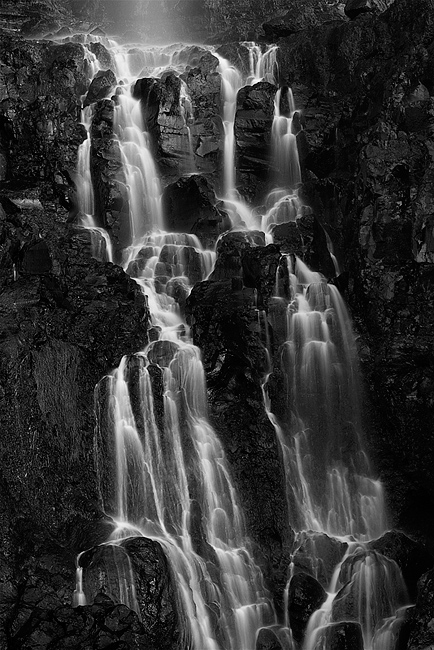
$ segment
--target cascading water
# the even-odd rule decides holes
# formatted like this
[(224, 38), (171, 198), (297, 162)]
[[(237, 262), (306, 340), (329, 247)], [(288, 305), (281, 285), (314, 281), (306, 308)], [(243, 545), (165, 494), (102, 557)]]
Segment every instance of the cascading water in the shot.
[[(281, 314), (285, 314), (285, 342), (281, 345), (277, 361), (284, 378), (285, 405), (279, 417), (275, 416), (265, 390), (264, 395), (266, 407), (280, 443), (285, 465), (287, 497), (292, 524), (296, 530), (322, 533), (347, 540), (348, 552), (335, 569), (325, 602), (311, 617), (304, 637), (303, 650), (327, 650), (334, 646), (333, 636), (337, 623), (348, 620), (360, 623), (360, 640), (365, 650), (394, 650), (402, 616), (399, 612), (407, 601), (406, 589), (398, 566), (380, 554), (370, 551), (367, 542), (382, 535), (387, 529), (383, 490), (380, 482), (373, 478), (364, 446), (360, 399), (361, 392), (355, 340), (346, 308), (336, 287), (328, 284), (320, 274), (310, 271), (298, 257), (287, 255), (287, 290), (282, 292), (282, 278), (277, 278), (275, 296), (271, 302), (278, 306), (270, 320), (275, 330), (282, 330)], [(272, 139), (277, 183), (281, 186), (271, 192), (267, 199), (269, 207), (262, 220), (263, 231), (272, 231), (273, 225), (298, 220), (301, 208), (296, 188), (301, 179), (296, 142), (292, 124), (295, 108), (292, 91), (286, 90), (287, 118), (281, 114), (282, 97), (280, 89), (276, 94)], [(287, 584), (288, 590), (292, 575), (292, 569)], [(328, 237), (329, 250), (333, 247)], [(335, 269), (339, 268), (334, 258)]]
[[(99, 423), (99, 438), (108, 438), (115, 458), (115, 478), (100, 476), (103, 494), (105, 482), (113, 482), (115, 498), (105, 500), (106, 510), (117, 526), (107, 544), (122, 545), (128, 536), (145, 536), (158, 541), (171, 563), (193, 650), (254, 650), (257, 631), (276, 622), (258, 567), (253, 562), (240, 509), (221, 445), (207, 418), (205, 380), (199, 352), (189, 341), (188, 329), (179, 314), (191, 284), (208, 277), (214, 259), (192, 235), (164, 233), (159, 181), (139, 105), (131, 96), (130, 86), (137, 76), (160, 76), (168, 68), (180, 72), (187, 64), (182, 48), (135, 48), (128, 52), (111, 41), (110, 48), (117, 66), (118, 86), (115, 130), (122, 158), (130, 216), (130, 243), (124, 254), (124, 267), (144, 289), (153, 316), (152, 341), (145, 350), (123, 360), (117, 370), (100, 384), (100, 402), (107, 405)], [(397, 565), (369, 549), (367, 542), (387, 529), (381, 484), (373, 479), (363, 444), (355, 344), (347, 311), (336, 289), (297, 259), (288, 258), (287, 274), (289, 291), (281, 292), (279, 281), (273, 301), (281, 306), (275, 313), (285, 313), (286, 339), (278, 355), (286, 396), (284, 413), (274, 414), (264, 385), (264, 401), (280, 442), (285, 465), (288, 502), (294, 529), (334, 535), (347, 541), (348, 551), (335, 569), (327, 600), (309, 621), (302, 650), (329, 650), (334, 624), (348, 620), (359, 622), (365, 650), (394, 650), (399, 620), (393, 613), (406, 603), (405, 589)], [(274, 225), (298, 219), (301, 207), (296, 190), (301, 178), (293, 122), (295, 108), (291, 91), (277, 90), (272, 136), (275, 167), (274, 190), (269, 194), (261, 228), (270, 233)], [(252, 43), (243, 44), (249, 50), (250, 71), (245, 77), (226, 60), (218, 56), (222, 85), (224, 140), (224, 198), (227, 208), (253, 229), (258, 223), (237, 193), (234, 160), (234, 124), (237, 93), (242, 86), (264, 80), (276, 83), (276, 46), (264, 50)], [(264, 324), (271, 374), (275, 360), (266, 311), (258, 313), (259, 323)], [(87, 582), (78, 562), (75, 605), (83, 605)], [(165, 417), (157, 419), (155, 373), (159, 375)], [(80, 155), (80, 176), (88, 182), (88, 141)], [(186, 128), (192, 111), (185, 88), (181, 94)], [(132, 598), (134, 578), (125, 570), (130, 586), (121, 598), (135, 608)], [(89, 184), (81, 211), (92, 216), (91, 182)], [(284, 650), (293, 649), (291, 634), (281, 628), (279, 634)], [(269, 316), (272, 328), (283, 327)], [(210, 612), (219, 610), (218, 624)]]
[(247, 85), (253, 85), (263, 80), (275, 83), (276, 79), (276, 56), (277, 46), (271, 45), (263, 52), (259, 46), (252, 42), (246, 42), (242, 44), (249, 52), (249, 74), (243, 77), (242, 73), (226, 59), (216, 54), (219, 61), (219, 71), (221, 78), (222, 99), (223, 103), (224, 154), (224, 174), (223, 199), (234, 224), (237, 224), (237, 217), (241, 219), (247, 228), (255, 228), (257, 224), (251, 210), (241, 197), (236, 188), (235, 153), (235, 139), (234, 128), (238, 93), (241, 88)]
[[(90, 130), (93, 114), (92, 106), (87, 106), (82, 109), (81, 116), (81, 122), (85, 128), (86, 132), (86, 138), (79, 148), (77, 158), (77, 197), (80, 225), (91, 232), (92, 255), (98, 259), (113, 262), (113, 252), (110, 239), (105, 229), (98, 226), (94, 217), (95, 212), (94, 197), (90, 166), (90, 153), (91, 145)], [(88, 65), (88, 74), (90, 82), (99, 70), (99, 63), (95, 55), (89, 50), (85, 48), (85, 54)]]
[[(275, 623), (275, 614), (264, 587), (261, 572), (253, 560), (244, 529), (243, 518), (221, 444), (207, 419), (206, 386), (199, 350), (189, 342), (188, 329), (181, 319), (179, 306), (188, 294), (191, 283), (206, 278), (212, 269), (214, 254), (203, 250), (196, 236), (152, 231), (162, 227), (159, 187), (148, 159), (151, 155), (140, 121), (140, 105), (131, 98), (128, 88), (131, 83), (128, 64), (123, 54), (111, 49), (124, 82), (119, 93), (115, 127), (128, 188), (131, 244), (125, 251), (124, 266), (143, 288), (153, 317), (152, 340), (145, 350), (130, 358), (124, 357), (112, 375), (102, 381), (96, 392), (96, 404), (105, 404), (106, 408), (99, 407), (99, 446), (109, 445), (115, 459), (115, 477), (100, 476), (102, 495), (107, 482), (112, 482), (113, 499), (104, 498), (105, 511), (117, 525), (107, 544), (122, 546), (127, 538), (140, 535), (156, 540), (164, 549), (176, 579), (189, 641), (195, 650), (254, 650), (257, 630)], [(139, 612), (131, 597), (135, 578), (127, 578), (131, 570), (119, 569), (129, 588), (117, 588), (118, 597)], [(157, 419), (153, 381), (156, 372), (160, 372), (164, 417), (162, 422)], [(76, 605), (83, 604), (87, 578), (78, 565), (77, 576)], [(218, 622), (212, 614), (215, 609), (218, 613)], [(211, 578), (208, 564), (214, 567)]]

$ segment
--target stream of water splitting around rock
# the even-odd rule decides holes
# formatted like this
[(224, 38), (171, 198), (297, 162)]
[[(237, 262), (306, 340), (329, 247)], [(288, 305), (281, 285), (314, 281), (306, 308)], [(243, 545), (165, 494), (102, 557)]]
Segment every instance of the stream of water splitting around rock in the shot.
[[(132, 96), (132, 85), (139, 75), (157, 78), (170, 69), (180, 75), (189, 61), (182, 47), (129, 49), (106, 40), (115, 65), (117, 81), (114, 132), (118, 144), (128, 205), (128, 236), (122, 258), (124, 269), (140, 284), (147, 297), (152, 316), (151, 343), (132, 357), (124, 357), (119, 366), (97, 391), (97, 398), (108, 405), (98, 428), (110, 440), (115, 476), (100, 477), (103, 500), (106, 482), (112, 483), (113, 496), (104, 500), (105, 512), (117, 525), (107, 544), (121, 545), (132, 536), (141, 535), (158, 541), (169, 559), (184, 616), (185, 633), (195, 650), (254, 650), (260, 628), (274, 628), (284, 650), (295, 648), (288, 618), (279, 625), (259, 567), (255, 563), (223, 446), (208, 421), (205, 376), (198, 349), (190, 342), (189, 330), (179, 311), (193, 283), (207, 279), (216, 256), (204, 250), (195, 235), (164, 232), (160, 182), (149, 134), (145, 131), (140, 102)], [(385, 532), (387, 524), (381, 483), (373, 477), (364, 446), (356, 346), (348, 313), (338, 291), (319, 274), (310, 270), (298, 256), (286, 255), (286, 265), (280, 266), (274, 296), (270, 299), (268, 311), (257, 315), (264, 328), (270, 369), (263, 386), (264, 404), (280, 445), (285, 465), (287, 499), (291, 525), (301, 536), (327, 535), (346, 543), (346, 551), (336, 565), (323, 603), (311, 617), (303, 638), (302, 650), (330, 650), (338, 634), (353, 634), (354, 650), (395, 650), (400, 618), (408, 596), (397, 564), (369, 548), (369, 541)], [(274, 177), (262, 214), (255, 213), (239, 193), (236, 180), (234, 123), (239, 89), (263, 80), (276, 84), (276, 46), (264, 48), (246, 42), (250, 71), (243, 73), (217, 54), (222, 91), (223, 155), (223, 200), (234, 225), (240, 229), (262, 228), (271, 240), (274, 226), (297, 221), (303, 208), (297, 193), (301, 178), (293, 121), (296, 110), (291, 90), (276, 88), (271, 136)], [(105, 230), (95, 224), (89, 161), (90, 135), (79, 150), (82, 225), (105, 237), (106, 259), (113, 259)], [(277, 413), (267, 391), (267, 381), (277, 367), (284, 378), (285, 406)], [(188, 120), (194, 120), (194, 109), (185, 86), (180, 96), (188, 142), (186, 169), (194, 169)], [(78, 561), (76, 605), (83, 604), (87, 581)], [(268, 328), (286, 332), (278, 348), (273, 349)], [(123, 598), (134, 610), (134, 576)], [(82, 119), (89, 133), (91, 109), (86, 109)], [(294, 564), (289, 571), (287, 593), (294, 574)], [(157, 399), (164, 403), (159, 422)]]

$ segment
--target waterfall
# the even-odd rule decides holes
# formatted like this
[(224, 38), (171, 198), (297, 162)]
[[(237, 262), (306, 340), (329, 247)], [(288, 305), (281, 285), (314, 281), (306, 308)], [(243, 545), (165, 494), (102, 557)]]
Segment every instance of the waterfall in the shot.
[[(148, 297), (153, 315), (153, 325), (159, 332), (159, 339), (152, 342), (132, 359), (124, 358), (109, 380), (108, 412), (104, 416), (104, 435), (111, 438), (116, 461), (116, 485), (114, 502), (105, 504), (106, 513), (118, 524), (111, 541), (121, 540), (127, 535), (142, 535), (159, 541), (165, 550), (180, 587), (185, 619), (191, 624), (189, 631), (195, 650), (253, 650), (258, 629), (274, 622), (274, 613), (263, 585), (261, 573), (253, 560), (244, 529), (243, 519), (222, 446), (208, 421), (205, 378), (198, 349), (189, 342), (187, 329), (181, 318), (170, 288), (177, 282), (188, 291), (189, 274), (200, 272), (200, 279), (208, 274), (213, 260), (192, 235), (160, 234), (148, 235), (142, 256), (130, 262), (130, 272), (134, 272)], [(156, 420), (150, 365), (161, 369), (163, 383), (164, 425), (159, 427)], [(200, 557), (195, 540), (199, 534), (209, 546), (209, 557)], [(218, 606), (220, 613), (218, 629), (214, 630), (209, 611), (211, 601)], [(207, 568), (207, 561), (217, 563), (219, 579), (211, 578)], [(139, 367), (137, 386), (133, 379), (133, 368)], [(201, 516), (191, 509), (194, 503)], [(108, 390), (105, 380), (101, 390)], [(147, 258), (141, 269), (140, 260)], [(169, 475), (170, 481), (161, 480)]]
[[(292, 90), (288, 87), (285, 92), (280, 87), (276, 93), (274, 105), (274, 115), (272, 127), (272, 156), (274, 171), (274, 188), (268, 195), (266, 199), (266, 211), (262, 218), (261, 227), (265, 232), (270, 232), (273, 225), (295, 221), (300, 214), (301, 203), (297, 192), (297, 188), (301, 181), (301, 175), (296, 136), (293, 132), (293, 122), (295, 110), (295, 104)], [(281, 110), (284, 105), (286, 110)]]
[[(85, 128), (86, 132), (86, 138), (78, 148), (77, 161), (77, 197), (80, 225), (90, 231), (91, 235), (92, 255), (98, 259), (113, 262), (113, 253), (111, 241), (106, 230), (98, 226), (94, 217), (95, 213), (94, 194), (91, 176), (90, 161), (91, 140), (90, 135), (90, 130), (93, 114), (92, 106), (85, 106), (81, 112), (81, 122)], [(100, 69), (99, 63), (95, 55), (89, 50), (85, 48), (85, 57), (88, 64), (88, 76), (90, 82)]]
[[(258, 629), (276, 623), (274, 611), (263, 583), (261, 571), (254, 562), (239, 503), (222, 446), (208, 420), (205, 377), (199, 350), (190, 342), (188, 328), (181, 318), (182, 306), (193, 282), (205, 279), (212, 270), (215, 254), (204, 250), (194, 235), (162, 232), (161, 191), (152, 154), (141, 119), (140, 106), (131, 96), (130, 57), (113, 43), (110, 50), (116, 61), (118, 84), (114, 131), (118, 140), (128, 196), (130, 220), (130, 244), (124, 253), (124, 267), (144, 290), (152, 315), (151, 342), (134, 356), (123, 358), (118, 368), (97, 387), (98, 437), (97, 447), (100, 487), (106, 513), (117, 525), (106, 545), (123, 547), (126, 538), (142, 536), (158, 541), (169, 560), (176, 584), (187, 637), (193, 650), (254, 650)], [(116, 569), (122, 579), (117, 589), (118, 597), (136, 611), (134, 579), (130, 565)], [(75, 605), (83, 604), (86, 591), (86, 574), (78, 561)], [(147, 58), (135, 53), (139, 66), (162, 63), (153, 53)], [(114, 470), (113, 476), (103, 473), (107, 448)], [(156, 395), (153, 380), (156, 372), (160, 376), (161, 392)], [(162, 417), (157, 417), (156, 399), (163, 403)], [(182, 95), (188, 116), (188, 95)]]
[[(208, 277), (216, 257), (191, 234), (164, 233), (160, 181), (139, 104), (131, 95), (131, 85), (138, 75), (160, 77), (169, 68), (180, 74), (189, 62), (188, 48), (127, 48), (107, 41), (116, 65), (117, 86), (114, 130), (118, 141), (129, 208), (129, 244), (124, 250), (123, 267), (144, 290), (152, 316), (149, 345), (134, 355), (123, 358), (118, 368), (96, 388), (98, 420), (97, 448), (100, 489), (106, 514), (115, 522), (115, 529), (105, 545), (124, 548), (126, 538), (143, 537), (158, 541), (169, 560), (186, 629), (186, 637), (193, 650), (255, 650), (257, 632), (264, 627), (276, 628), (284, 650), (294, 649), (288, 617), (279, 627), (245, 530), (241, 509), (222, 446), (208, 419), (205, 377), (199, 350), (190, 342), (189, 329), (181, 316), (191, 285)], [(345, 620), (359, 623), (365, 650), (394, 650), (400, 621), (408, 597), (397, 564), (370, 549), (368, 543), (387, 529), (382, 485), (375, 479), (364, 446), (356, 345), (348, 312), (337, 289), (297, 257), (288, 254), (284, 287), (277, 277), (276, 290), (268, 306), (279, 305), (275, 315), (258, 309), (258, 327), (264, 327), (269, 375), (277, 368), (283, 379), (283, 407), (276, 408), (267, 392), (267, 377), (263, 384), (264, 404), (281, 447), (286, 476), (286, 492), (292, 527), (308, 536), (323, 533), (346, 541), (348, 549), (334, 570), (325, 602), (311, 617), (303, 641), (303, 650), (330, 650), (334, 625)], [(221, 81), (224, 163), (223, 198), (235, 225), (256, 228), (258, 220), (236, 190), (234, 123), (238, 90), (261, 80), (277, 83), (276, 46), (264, 49), (248, 41), (249, 71), (243, 74), (218, 54)], [(291, 90), (277, 89), (272, 134), (274, 174), (261, 225), (271, 241), (274, 226), (298, 219), (302, 213), (297, 188), (301, 179), (294, 125), (295, 106)], [(83, 189), (80, 209), (88, 218), (82, 222), (92, 229), (93, 207), (88, 138), (79, 150), (79, 172)], [(119, 599), (138, 611), (130, 561), (117, 575)], [(78, 558), (75, 606), (85, 603), (86, 575)], [(182, 114), (186, 130), (193, 110), (186, 87), (181, 85)], [(276, 332), (284, 330), (284, 341), (276, 353), (267, 318)], [(291, 561), (285, 599), (296, 567)], [(107, 476), (106, 449), (115, 470)], [(87, 110), (82, 119), (89, 131), (91, 111)]]
[(224, 173), (223, 198), (226, 208), (231, 216), (233, 224), (237, 225), (237, 218), (241, 218), (247, 228), (255, 228), (257, 224), (251, 210), (242, 198), (236, 188), (235, 153), (235, 137), (234, 130), (238, 93), (241, 88), (247, 85), (253, 85), (263, 80), (276, 84), (277, 69), (276, 56), (277, 47), (273, 45), (268, 47), (263, 51), (259, 46), (252, 42), (246, 42), (241, 44), (249, 51), (249, 74), (245, 76), (227, 60), (217, 53), (215, 55), (219, 61), (218, 69), (221, 77), (221, 86), (223, 106), (222, 117), (224, 136)]

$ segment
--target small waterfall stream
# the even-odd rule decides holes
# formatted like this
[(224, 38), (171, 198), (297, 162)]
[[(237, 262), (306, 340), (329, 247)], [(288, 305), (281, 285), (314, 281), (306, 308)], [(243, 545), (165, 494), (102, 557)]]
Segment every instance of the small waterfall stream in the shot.
[[(187, 629), (186, 634), (193, 650), (255, 650), (257, 631), (266, 626), (277, 629), (284, 650), (295, 648), (286, 619), (279, 628), (259, 568), (255, 563), (222, 445), (208, 421), (205, 378), (198, 349), (190, 342), (188, 328), (182, 319), (182, 305), (193, 283), (205, 279), (212, 270), (215, 255), (203, 249), (195, 236), (164, 232), (160, 183), (138, 101), (132, 98), (131, 86), (138, 74), (156, 77), (169, 68), (181, 72), (187, 63), (182, 48), (135, 48), (134, 55), (110, 41), (118, 79), (115, 131), (121, 154), (129, 205), (130, 245), (124, 250), (124, 267), (146, 293), (153, 320), (148, 347), (131, 357), (123, 357), (119, 367), (97, 388), (97, 400), (107, 405), (99, 423), (100, 434), (110, 439), (117, 475), (101, 478), (101, 483), (114, 482), (115, 498), (104, 503), (106, 512), (117, 525), (106, 545), (121, 545), (130, 536), (142, 536), (157, 540), (170, 560)], [(408, 599), (397, 564), (370, 549), (367, 543), (387, 530), (382, 485), (374, 479), (364, 447), (356, 348), (348, 313), (336, 288), (294, 256), (287, 256), (287, 292), (281, 291), (278, 277), (273, 301), (280, 304), (287, 338), (274, 358), (265, 311), (257, 317), (265, 327), (270, 375), (277, 364), (284, 378), (285, 413), (274, 413), (264, 380), (264, 403), (282, 449), (291, 522), (297, 532), (322, 533), (347, 541), (348, 550), (335, 569), (326, 600), (311, 617), (304, 638), (302, 650), (331, 650), (334, 626), (341, 621), (359, 622), (364, 650), (394, 650), (401, 613)], [(276, 84), (276, 45), (263, 49), (253, 43), (244, 43), (249, 53), (250, 73), (244, 75), (222, 57), (218, 56), (222, 87), (224, 140), (224, 200), (229, 212), (242, 218), (247, 228), (257, 228), (257, 219), (236, 190), (234, 123), (238, 90), (263, 79)], [(293, 124), (295, 105), (290, 89), (277, 89), (272, 134), (275, 184), (268, 196), (261, 227), (270, 237), (274, 225), (297, 220), (302, 208), (297, 191), (301, 176)], [(79, 151), (79, 175), (82, 180), (81, 210), (85, 227), (95, 230), (89, 163), (89, 136)], [(78, 562), (75, 605), (83, 605), (86, 579)], [(186, 130), (194, 112), (185, 86), (181, 95)], [(89, 131), (92, 109), (86, 109), (82, 120)], [(157, 418), (156, 398), (163, 401), (163, 420)], [(136, 610), (130, 591), (123, 598)], [(157, 374), (162, 388), (158, 396), (154, 381)], [(294, 572), (291, 565), (287, 589)]]

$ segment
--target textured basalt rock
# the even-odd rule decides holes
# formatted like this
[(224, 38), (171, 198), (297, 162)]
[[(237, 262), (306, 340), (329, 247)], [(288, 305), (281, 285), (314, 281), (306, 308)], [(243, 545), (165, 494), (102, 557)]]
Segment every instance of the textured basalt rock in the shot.
[(116, 76), (112, 70), (108, 69), (109, 70), (101, 70), (97, 72), (92, 81), (83, 104), (84, 107), (106, 97), (114, 90), (116, 83)]
[(201, 348), (207, 377), (211, 420), (224, 446), (240, 496), (250, 534), (261, 550), (258, 557), (265, 570), (265, 574), (277, 596), (277, 607), (281, 607), (280, 599), (283, 593), (289, 546), (292, 540), (292, 534), (288, 527), (286, 505), (281, 488), (283, 477), (275, 432), (265, 412), (261, 384), (267, 370), (267, 357), (265, 345), (265, 332), (261, 325), (259, 300), (265, 305), (271, 291), (280, 254), (276, 246), (258, 246), (258, 264), (252, 274), (252, 255), (256, 250), (255, 233), (232, 232), (222, 237), (218, 242), (216, 267), (209, 280), (195, 284), (186, 304), (187, 317), (191, 325), (194, 343)]
[(302, 641), (308, 621), (313, 612), (319, 608), (326, 598), (326, 593), (324, 589), (316, 579), (305, 573), (297, 573), (292, 578), (289, 586), (288, 599), (288, 612), (292, 634), (294, 639), (298, 642)]
[(325, 634), (326, 642), (330, 650), (363, 650), (364, 646), (362, 630), (359, 624), (355, 622), (348, 621), (348, 622), (335, 623), (330, 625), (326, 630)]
[[(1, 541), (0, 575), (3, 587), (0, 614), (7, 624), (0, 643), (30, 648), (62, 642), (62, 633), (79, 647), (148, 643), (135, 616), (102, 601), (75, 613), (68, 607), (74, 578), (74, 553), (107, 537), (96, 493), (97, 480), (90, 462), (93, 440), (92, 390), (96, 382), (118, 362), (121, 355), (144, 347), (147, 310), (137, 288), (118, 268), (91, 260), (88, 236), (66, 229), (68, 214), (74, 213), (71, 172), (76, 166), (77, 148), (86, 135), (80, 121), (80, 96), (88, 90), (88, 68), (82, 46), (16, 38), (17, 30), (37, 36), (60, 28), (58, 3), (42, 0), (48, 19), (25, 13), (28, 2), (5, 3), (10, 27), (2, 40), (0, 80), (1, 175), (12, 198), (24, 204), (2, 202), (0, 233), (0, 280), (2, 284), (2, 406)], [(302, 18), (290, 25), (287, 2), (243, 2), (207, 0), (213, 30), (225, 41), (224, 29), (242, 37), (258, 35), (264, 22), (277, 31), (281, 81), (292, 86), (302, 115), (297, 136), (303, 175), (302, 197), (317, 219), (305, 232), (313, 248), (312, 229), (323, 225), (333, 242), (356, 324), (370, 402), (370, 451), (386, 484), (390, 511), (396, 526), (433, 544), (434, 526), (430, 517), (434, 500), (432, 458), (434, 393), (433, 320), (433, 175), (434, 5), (432, 0), (420, 0), (417, 12), (410, 0), (376, 3), (380, 12), (363, 13), (352, 20), (323, 21), (319, 13), (311, 17), (304, 2)], [(253, 538), (260, 545), (265, 571), (277, 592), (282, 593), (288, 562), (287, 546), (292, 539), (281, 489), (281, 468), (274, 432), (263, 407), (261, 382), (268, 368), (262, 311), (271, 326), (275, 346), (285, 335), (273, 326), (273, 311), (281, 309), (271, 296), (279, 253), (277, 247), (254, 246), (238, 235), (221, 243), (214, 279), (197, 285), (187, 303), (195, 339), (202, 348), (210, 382), (211, 414), (231, 462)], [(197, 51), (184, 77), (195, 113), (191, 129), (195, 166), (214, 182), (221, 168), (221, 93), (216, 56)], [(128, 239), (118, 230), (128, 208), (121, 186), (119, 155), (112, 138), (113, 100), (102, 100), (95, 105), (93, 163), (98, 218), (117, 242)], [(163, 138), (162, 166), (170, 177), (179, 147), (174, 140), (180, 132), (179, 84), (170, 74), (162, 83), (158, 107), (146, 119), (156, 125), (156, 145)], [(261, 177), (254, 160), (266, 165), (272, 94), (260, 96), (265, 109), (258, 154), (246, 122), (237, 137), (247, 154), (240, 180), (251, 188)], [(430, 572), (419, 581), (420, 598), (409, 620), (411, 650), (433, 643), (430, 625), (433, 586)], [(422, 567), (415, 568), (413, 546), (396, 550), (382, 539), (371, 546), (400, 564), (412, 585)], [(138, 637), (106, 636), (100, 631), (113, 609), (115, 621), (131, 615), (131, 629)], [(303, 236), (287, 225), (274, 229), (281, 250), (293, 253), (304, 246)], [(360, 629), (356, 623), (338, 623), (330, 633), (352, 650), (360, 646)], [(328, 559), (318, 578), (324, 585), (341, 547), (323, 553)], [(308, 260), (330, 278), (325, 261), (318, 257)], [(227, 46), (222, 55), (241, 61), (237, 48)], [(106, 51), (94, 51), (107, 70), (111, 66)], [(157, 396), (162, 376), (152, 367)], [(248, 90), (239, 99), (253, 101), (255, 90)], [(301, 547), (295, 558), (304, 569)], [(279, 377), (273, 377), (275, 392), (280, 391)], [(306, 560), (306, 571), (317, 570)], [(80, 628), (91, 632), (82, 638)], [(336, 6), (327, 2), (334, 16)]]
[(409, 635), (407, 650), (421, 650), (428, 647), (434, 643), (434, 632), (432, 622), (434, 615), (434, 569), (432, 569), (420, 578), (418, 585), (418, 596), (414, 610), (410, 614), (407, 626)]
[(262, 628), (259, 632), (257, 637), (256, 644), (256, 650), (282, 650), (282, 646), (277, 636), (272, 629), (268, 628)]
[(312, 531), (304, 531), (297, 534), (294, 544), (293, 562), (296, 569), (308, 573), (316, 578), (324, 589), (328, 588), (335, 569), (337, 565), (343, 558), (348, 546), (346, 543), (322, 533), (316, 533)]
[[(45, 629), (45, 621), (53, 621), (53, 610), (70, 605), (75, 571), (75, 554), (90, 544), (104, 541), (109, 533), (98, 497), (96, 469), (92, 462), (94, 429), (93, 390), (96, 382), (118, 364), (123, 353), (135, 351), (145, 344), (148, 312), (143, 296), (133, 281), (118, 267), (92, 260), (89, 233), (68, 229), (66, 209), (61, 218), (52, 204), (42, 205), (39, 198), (17, 199), (17, 191), (9, 191), (9, 197), (3, 197), (0, 218), (1, 293), (2, 297), (0, 385), (2, 444), (1, 494), (5, 509), (2, 519), (1, 581), (4, 597), (1, 602), (2, 625), (6, 621), (5, 637), (18, 648), (42, 647), (61, 632), (57, 621)], [(24, 195), (39, 197), (39, 191), (26, 188)]]
[(380, 538), (369, 543), (368, 548), (378, 552), (397, 563), (401, 571), (407, 587), (410, 600), (414, 602), (416, 595), (416, 589), (417, 583), (422, 574), (428, 570), (433, 565), (433, 557), (423, 545), (411, 539), (399, 531), (389, 531)]
[(198, 62), (181, 76), (187, 86), (194, 110), (194, 121), (190, 127), (191, 136), (193, 143), (193, 150), (195, 154), (195, 164), (198, 172), (212, 174), (218, 169), (220, 162), (220, 151), (222, 147), (221, 139), (223, 131), (220, 117), (221, 97), (221, 80), (217, 69), (219, 61), (211, 52), (206, 52), (200, 58)]
[(265, 186), (269, 178), (270, 168), (271, 129), (274, 113), (274, 100), (277, 87), (267, 82), (261, 82), (252, 86), (246, 86), (239, 91), (237, 98), (237, 106), (234, 129), (236, 144), (236, 157), (237, 181), (243, 186), (243, 195), (251, 199), (254, 205), (263, 199)]
[(171, 232), (183, 232), (197, 235), (204, 247), (212, 248), (218, 237), (230, 227), (229, 217), (219, 205), (213, 190), (206, 177), (200, 175), (184, 176), (164, 189), (162, 200), (167, 230)]
[(100, 592), (118, 603), (122, 597), (119, 591), (122, 579), (128, 582), (134, 581), (134, 596), (132, 593), (127, 610), (136, 612), (146, 634), (148, 644), (153, 647), (170, 650), (181, 646), (179, 620), (176, 610), (177, 604), (172, 578), (167, 559), (158, 542), (144, 538), (139, 537), (126, 540), (120, 545), (104, 545), (93, 548), (81, 556), (80, 563), (83, 568), (83, 588), (87, 603), (94, 603)]

